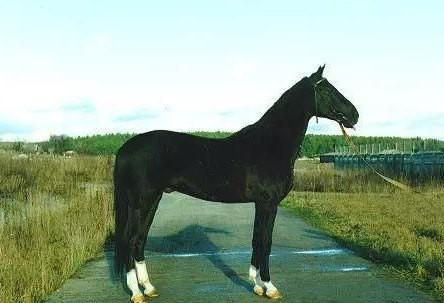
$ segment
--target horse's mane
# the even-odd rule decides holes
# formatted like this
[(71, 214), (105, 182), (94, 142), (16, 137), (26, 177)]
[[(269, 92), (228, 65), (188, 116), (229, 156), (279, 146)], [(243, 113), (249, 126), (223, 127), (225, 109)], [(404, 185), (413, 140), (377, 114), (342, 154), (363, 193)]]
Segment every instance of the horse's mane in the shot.
[(288, 109), (292, 104), (289, 103), (297, 103), (302, 106), (303, 106), (302, 102), (306, 101), (305, 98), (302, 98), (301, 94), (305, 93), (310, 84), (307, 77), (305, 77), (295, 84), (282, 94), (282, 95), (263, 115), (256, 123), (265, 123), (271, 120), (279, 120), (283, 118), (288, 118), (284, 115), (293, 114), (293, 112), (289, 112)]
[[(238, 135), (245, 134), (257, 129), (261, 129), (265, 127), (271, 127), (271, 125), (290, 119), (289, 115), (295, 116), (295, 111), (290, 109), (299, 109), (303, 111), (307, 109), (304, 103), (309, 99), (306, 95), (311, 92), (311, 85), (308, 78), (305, 77), (295, 84), (282, 94), (280, 98), (254, 123), (246, 126), (232, 135)], [(299, 131), (305, 131), (303, 128)]]

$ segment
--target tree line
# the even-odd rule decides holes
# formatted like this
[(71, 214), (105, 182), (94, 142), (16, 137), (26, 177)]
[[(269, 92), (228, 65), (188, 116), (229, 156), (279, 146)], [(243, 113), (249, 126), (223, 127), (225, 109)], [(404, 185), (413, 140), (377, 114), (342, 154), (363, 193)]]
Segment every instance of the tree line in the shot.
[[(102, 155), (108, 155), (115, 154), (121, 145), (135, 134), (118, 134), (110, 134), (86, 136), (75, 137), (63, 136), (51, 136), (48, 141), (40, 143), (43, 151), (47, 152), (62, 153), (68, 150), (72, 150), (79, 154)], [(444, 141), (433, 139), (424, 139), (419, 137), (411, 138), (389, 137), (354, 136), (352, 138), (355, 145), (367, 148), (367, 151), (376, 146), (380, 149), (395, 149), (395, 145), (400, 150), (404, 150), (413, 152), (428, 151), (444, 151)], [(343, 137), (339, 135), (319, 135), (307, 134), (301, 147), (300, 156), (311, 157), (326, 153), (333, 152), (347, 145)], [(219, 131), (213, 132), (200, 131), (189, 133), (194, 135), (211, 138), (223, 138), (228, 136), (232, 133)]]

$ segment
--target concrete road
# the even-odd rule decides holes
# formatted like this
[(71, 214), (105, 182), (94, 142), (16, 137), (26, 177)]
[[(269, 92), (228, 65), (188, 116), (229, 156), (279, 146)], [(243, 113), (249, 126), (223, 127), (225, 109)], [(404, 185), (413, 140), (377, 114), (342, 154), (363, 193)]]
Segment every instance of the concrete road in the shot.
[[(160, 297), (148, 300), (155, 303), (174, 302), (265, 302), (269, 299), (256, 296), (252, 293), (252, 286), (248, 281), (248, 271), (250, 256), (250, 248), (254, 211), (254, 204), (226, 204), (206, 202), (176, 193), (163, 196), (150, 233), (145, 253), (151, 279), (160, 293)], [(365, 302), (385, 303), (434, 302), (429, 296), (382, 274), (374, 265), (346, 250), (318, 230), (308, 225), (284, 209), (280, 209), (276, 220), (271, 261), (271, 272), (272, 280), (284, 296), (283, 302), (352, 303)], [(63, 302), (129, 302), (129, 295), (112, 273), (112, 248), (107, 248), (104, 258), (87, 263), (80, 271), (49, 298), (48, 303)]]

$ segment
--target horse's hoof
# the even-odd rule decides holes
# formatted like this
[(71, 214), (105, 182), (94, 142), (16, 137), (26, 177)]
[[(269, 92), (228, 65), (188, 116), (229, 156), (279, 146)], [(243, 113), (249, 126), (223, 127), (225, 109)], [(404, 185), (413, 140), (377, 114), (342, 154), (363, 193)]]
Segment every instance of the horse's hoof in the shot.
[(259, 296), (263, 296), (264, 294), (264, 289), (261, 287), (257, 285), (255, 285), (253, 289), (254, 293)]
[(131, 298), (131, 302), (136, 303), (145, 303), (144, 295), (140, 294), (136, 294), (138, 295), (133, 295)]
[(151, 290), (151, 291), (143, 293), (146, 294), (144, 295), (150, 298), (154, 297), (158, 297), (159, 295), (159, 294), (155, 288)]
[(280, 299), (284, 298), (283, 297), (280, 292), (276, 289), (274, 290), (272, 290), (266, 291), (265, 295), (270, 299), (276, 300)]

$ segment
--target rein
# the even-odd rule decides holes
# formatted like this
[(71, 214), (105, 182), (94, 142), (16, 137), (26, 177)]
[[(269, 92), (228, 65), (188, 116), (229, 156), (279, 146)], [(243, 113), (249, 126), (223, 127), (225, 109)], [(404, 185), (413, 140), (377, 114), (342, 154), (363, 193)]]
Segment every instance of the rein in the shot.
[(408, 192), (412, 192), (414, 190), (410, 187), (400, 182), (390, 178), (380, 173), (372, 166), (370, 164), (367, 160), (360, 155), (359, 156), (358, 150), (356, 146), (352, 141), (350, 137), (346, 132), (342, 124), (339, 123), (342, 133), (347, 143), (354, 151), (358, 156), (367, 166), (369, 168), (377, 175), (387, 182), (403, 190)]

